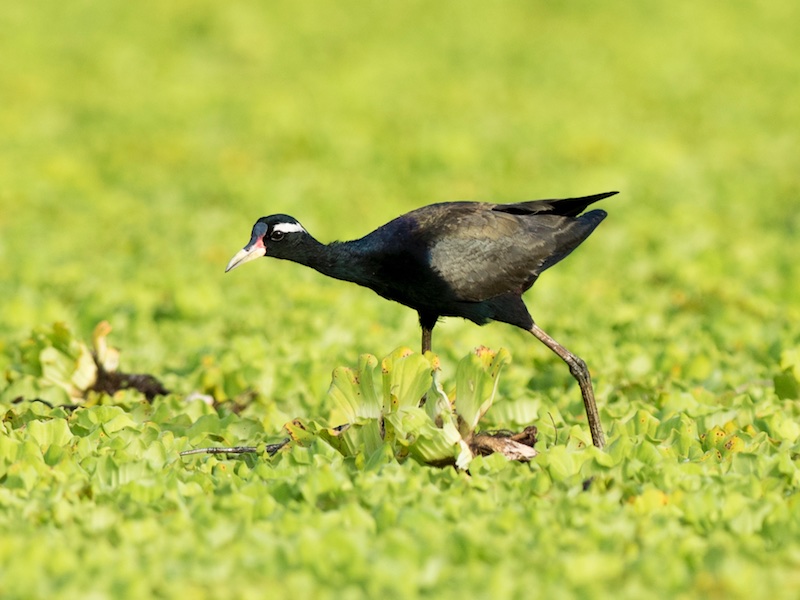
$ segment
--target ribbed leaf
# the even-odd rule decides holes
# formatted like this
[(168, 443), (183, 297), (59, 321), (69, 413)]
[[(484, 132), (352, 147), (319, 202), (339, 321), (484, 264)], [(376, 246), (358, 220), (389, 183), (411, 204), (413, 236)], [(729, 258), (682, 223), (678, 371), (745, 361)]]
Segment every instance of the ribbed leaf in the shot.
[(455, 403), (456, 411), (463, 421), (462, 435), (466, 435), (473, 431), (482, 417), (490, 407), (493, 401), (500, 371), (504, 365), (510, 362), (510, 355), (504, 348), (496, 352), (484, 347), (480, 347), (459, 362), (456, 375), (456, 394)]
[(418, 406), (420, 401), (431, 386), (432, 374), (432, 367), (430, 362), (425, 356), (415, 353), (407, 348), (399, 348), (382, 360), (383, 388), (383, 412), (388, 414), (402, 407), (409, 407)]

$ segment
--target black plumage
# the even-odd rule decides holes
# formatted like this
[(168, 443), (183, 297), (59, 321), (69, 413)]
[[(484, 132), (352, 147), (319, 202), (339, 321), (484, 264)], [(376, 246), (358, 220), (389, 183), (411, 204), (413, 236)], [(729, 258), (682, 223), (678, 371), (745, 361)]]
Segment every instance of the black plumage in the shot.
[(370, 288), (380, 295), (415, 309), (422, 325), (422, 351), (431, 350), (432, 331), (439, 317), (458, 316), (482, 325), (491, 320), (505, 322), (529, 331), (564, 360), (580, 385), (595, 446), (603, 447), (604, 442), (588, 371), (584, 362), (555, 341), (535, 324), (521, 298), (542, 272), (564, 258), (586, 239), (607, 215), (602, 209), (582, 213), (591, 204), (617, 193), (610, 192), (579, 198), (500, 204), (469, 202), (452, 202), (429, 205), (400, 216), (358, 240), (322, 244), (315, 239), (291, 216), (280, 214), (261, 218), (254, 225), (249, 243), (228, 264), (226, 272), (257, 257), (266, 256), (289, 260), (311, 267), (326, 275)]

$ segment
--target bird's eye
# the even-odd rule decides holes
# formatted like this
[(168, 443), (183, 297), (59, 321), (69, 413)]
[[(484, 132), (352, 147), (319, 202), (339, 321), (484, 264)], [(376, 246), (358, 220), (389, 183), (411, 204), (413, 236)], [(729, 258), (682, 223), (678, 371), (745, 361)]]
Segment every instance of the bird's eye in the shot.
[(275, 230), (270, 234), (270, 239), (273, 241), (278, 241), (282, 240), (285, 236), (284, 232), (279, 230)]

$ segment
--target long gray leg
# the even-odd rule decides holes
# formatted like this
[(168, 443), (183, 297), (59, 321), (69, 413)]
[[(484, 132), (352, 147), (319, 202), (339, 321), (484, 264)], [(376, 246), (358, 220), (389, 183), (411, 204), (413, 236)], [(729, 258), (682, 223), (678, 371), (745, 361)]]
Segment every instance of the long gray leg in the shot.
[(602, 449), (605, 444), (605, 440), (595, 400), (589, 371), (584, 361), (561, 345), (534, 323), (529, 331), (564, 361), (569, 367), (571, 373), (578, 383), (580, 387), (593, 442), (595, 446)]

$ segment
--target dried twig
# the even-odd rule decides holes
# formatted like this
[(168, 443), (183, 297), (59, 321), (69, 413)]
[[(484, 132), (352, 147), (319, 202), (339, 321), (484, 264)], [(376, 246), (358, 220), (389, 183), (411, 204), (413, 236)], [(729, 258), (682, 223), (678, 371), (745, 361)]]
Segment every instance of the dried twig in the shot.
[[(217, 447), (197, 448), (180, 452), (180, 456), (186, 456), (200, 454), (236, 454), (234, 455), (258, 453), (258, 446), (237, 446), (235, 447)], [(264, 448), (266, 453), (272, 456), (291, 441), (289, 437), (280, 442), (272, 444), (267, 444)]]

